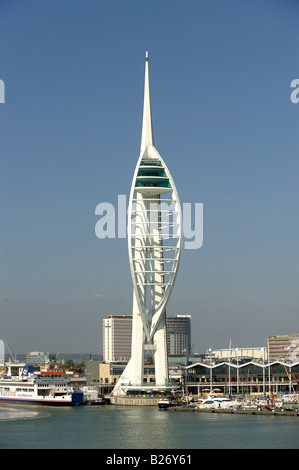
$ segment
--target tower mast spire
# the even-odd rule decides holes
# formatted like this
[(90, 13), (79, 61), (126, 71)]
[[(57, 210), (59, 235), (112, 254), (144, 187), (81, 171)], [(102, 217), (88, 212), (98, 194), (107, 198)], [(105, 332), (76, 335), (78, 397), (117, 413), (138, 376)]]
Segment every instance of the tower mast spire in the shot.
[(145, 147), (150, 147), (154, 145), (153, 134), (152, 122), (151, 109), (150, 95), (149, 76), (148, 56), (148, 52), (146, 51), (145, 73), (144, 92), (143, 120), (142, 127), (141, 147), (141, 151), (144, 151)]

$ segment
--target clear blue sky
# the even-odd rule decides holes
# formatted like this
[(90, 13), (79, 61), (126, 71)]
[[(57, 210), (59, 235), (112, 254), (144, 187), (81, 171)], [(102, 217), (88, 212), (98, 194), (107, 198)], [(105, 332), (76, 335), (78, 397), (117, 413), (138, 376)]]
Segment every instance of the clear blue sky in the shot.
[(131, 314), (132, 287), (125, 239), (100, 240), (95, 235), (95, 206), (101, 202), (116, 203), (118, 194), (128, 194), (140, 149), (145, 50), (149, 51), (152, 106), (155, 144), (172, 173), (182, 202), (204, 203), (204, 242), (201, 250), (184, 250), (179, 272), (167, 314), (192, 314), (192, 342), (197, 353), (212, 348), (227, 347), (230, 339), (235, 347), (262, 346), (267, 335), (298, 333), (298, 139), (299, 105), (290, 101), (290, 82), (299, 76), (298, 47), (299, 32), (298, 25), (299, 3), (294, 0), (214, 0), (208, 1), (144, 0), (26, 0), (0, 0), (0, 77), (5, 83), (5, 103), (0, 105), (0, 214), (1, 218), (0, 233), (0, 338), (6, 338), (14, 352), (34, 350), (58, 352), (100, 352), (102, 319), (108, 314)]

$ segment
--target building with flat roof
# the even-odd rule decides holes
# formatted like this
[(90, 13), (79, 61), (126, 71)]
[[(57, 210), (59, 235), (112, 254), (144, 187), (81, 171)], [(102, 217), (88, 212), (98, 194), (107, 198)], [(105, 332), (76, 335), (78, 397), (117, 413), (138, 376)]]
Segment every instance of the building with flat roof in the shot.
[(215, 358), (213, 359), (207, 358), (199, 362), (188, 365), (185, 370), (185, 385), (187, 393), (191, 393), (197, 395), (213, 393), (234, 394), (259, 394), (264, 395), (273, 392), (274, 394), (293, 393), (299, 393), (299, 361), (291, 363), (280, 361), (265, 362), (261, 359), (245, 360), (247, 359), (232, 359), (229, 361)]
[(191, 353), (191, 315), (177, 315), (175, 316), (166, 316), (167, 343), (168, 354), (178, 356), (183, 354), (190, 355)]
[(128, 315), (108, 315), (109, 318), (103, 319), (103, 361), (107, 363), (120, 361), (124, 361), (128, 362), (131, 356), (132, 321), (132, 316)]
[(268, 358), (267, 353), (267, 348), (258, 346), (260, 347), (239, 347), (228, 349), (230, 348), (224, 349), (212, 349), (206, 352), (206, 358), (211, 356), (223, 360), (236, 359), (234, 360), (241, 359), (261, 359), (265, 361)]
[(28, 352), (26, 355), (26, 364), (36, 366), (44, 366), (49, 363), (49, 352), (45, 353), (46, 352), (40, 352), (34, 351), (32, 352)]
[(299, 334), (290, 334), (286, 335), (273, 335), (267, 337), (267, 347), (269, 356), (269, 360), (272, 361), (280, 359), (287, 359), (291, 362), (299, 361)]

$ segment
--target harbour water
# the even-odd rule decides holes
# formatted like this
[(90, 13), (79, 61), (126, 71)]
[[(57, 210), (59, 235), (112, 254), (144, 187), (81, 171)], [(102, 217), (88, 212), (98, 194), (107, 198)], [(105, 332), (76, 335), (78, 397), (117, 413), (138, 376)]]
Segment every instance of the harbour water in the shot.
[(186, 412), (186, 413), (162, 411), (155, 407), (109, 406), (87, 406), (64, 408), (12, 405), (0, 405), (0, 449), (7, 449), (170, 449), (299, 449), (299, 417), (281, 416), (268, 416), (225, 414)]

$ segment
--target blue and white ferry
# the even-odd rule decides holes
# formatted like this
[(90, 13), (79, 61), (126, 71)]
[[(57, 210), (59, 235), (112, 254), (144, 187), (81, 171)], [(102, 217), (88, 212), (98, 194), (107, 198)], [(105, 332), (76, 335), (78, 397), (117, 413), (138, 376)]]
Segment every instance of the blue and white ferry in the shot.
[(77, 406), (83, 403), (83, 393), (80, 391), (76, 391), (74, 387), (69, 387), (70, 375), (67, 371), (34, 371), (33, 366), (24, 366), (20, 372), (20, 374), (15, 376), (8, 373), (4, 373), (0, 374), (0, 403), (29, 404), (39, 405), (70, 406)]

